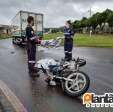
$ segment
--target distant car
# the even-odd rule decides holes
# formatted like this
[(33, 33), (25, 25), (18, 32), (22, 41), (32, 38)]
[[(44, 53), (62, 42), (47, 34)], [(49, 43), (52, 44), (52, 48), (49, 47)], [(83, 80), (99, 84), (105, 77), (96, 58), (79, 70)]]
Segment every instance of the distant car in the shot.
[(13, 38), (12, 37), (12, 42), (13, 44), (22, 45), (26, 45), (26, 44), (25, 29), (27, 25), (27, 20), (28, 16), (33, 16), (35, 21), (34, 28), (34, 29), (36, 36), (39, 36), (37, 37), (42, 38), (43, 36), (43, 14), (39, 13), (30, 12), (24, 11), (19, 11), (16, 15), (12, 20), (12, 24), (10, 25), (12, 25), (12, 29), (11, 33)]

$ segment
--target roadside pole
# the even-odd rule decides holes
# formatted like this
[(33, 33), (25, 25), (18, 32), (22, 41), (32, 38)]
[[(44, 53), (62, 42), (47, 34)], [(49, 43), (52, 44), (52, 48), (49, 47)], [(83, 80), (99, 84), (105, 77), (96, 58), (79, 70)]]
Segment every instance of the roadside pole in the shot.
[[(92, 9), (90, 7), (89, 14), (90, 12), (90, 18), (92, 15)], [(92, 35), (92, 28), (90, 26), (90, 38)]]

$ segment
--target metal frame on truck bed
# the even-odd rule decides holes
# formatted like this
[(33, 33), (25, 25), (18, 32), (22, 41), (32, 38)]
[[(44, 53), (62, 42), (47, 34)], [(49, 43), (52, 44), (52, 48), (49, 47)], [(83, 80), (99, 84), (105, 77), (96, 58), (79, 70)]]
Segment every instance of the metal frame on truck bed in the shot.
[(12, 25), (11, 23), (12, 29), (12, 38), (13, 36), (12, 42), (15, 44), (21, 45), (25, 45), (26, 44), (25, 29), (27, 25), (27, 17), (29, 16), (33, 16), (35, 21), (34, 24), (34, 28), (35, 34), (41, 38), (43, 37), (43, 14), (39, 13), (24, 11), (19, 11), (16, 15), (12, 20)]

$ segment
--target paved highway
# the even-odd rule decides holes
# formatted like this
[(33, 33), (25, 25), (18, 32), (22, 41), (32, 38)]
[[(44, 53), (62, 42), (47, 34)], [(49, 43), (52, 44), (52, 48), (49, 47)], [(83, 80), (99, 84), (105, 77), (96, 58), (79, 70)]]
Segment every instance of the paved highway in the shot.
[[(27, 71), (27, 61), (26, 50), (17, 46), (12, 45), (11, 40), (12, 39), (8, 39), (4, 40), (0, 40), (0, 79), (4, 81), (20, 100), (28, 110), (28, 112), (112, 112), (112, 108), (87, 108), (82, 104), (82, 100), (78, 98), (71, 98), (63, 94), (63, 93), (60, 88), (56, 87), (57, 88), (52, 88), (48, 87), (44, 81), (44, 77), (41, 75), (39, 78), (35, 79), (30, 78)], [(93, 92), (97, 94), (103, 94), (106, 92), (113, 92), (113, 49), (109, 48), (89, 48), (79, 47), (75, 48), (74, 47), (73, 53), (74, 57), (78, 57), (78, 56), (87, 60), (87, 65), (80, 70), (82, 70), (89, 75), (91, 82), (88, 92)], [(49, 57), (56, 59), (60, 59), (64, 56), (63, 49), (62, 47), (55, 49), (51, 48), (53, 49), (38, 48), (37, 53), (37, 60), (40, 59)]]

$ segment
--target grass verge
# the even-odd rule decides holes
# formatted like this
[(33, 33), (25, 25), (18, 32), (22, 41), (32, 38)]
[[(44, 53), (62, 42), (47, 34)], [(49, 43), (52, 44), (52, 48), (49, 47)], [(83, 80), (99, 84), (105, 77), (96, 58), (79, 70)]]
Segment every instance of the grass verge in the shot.
[[(110, 34), (106, 35), (108, 34), (104, 35), (92, 35), (92, 37), (89, 36), (89, 34), (75, 34), (74, 39), (74, 46), (87, 47), (103, 47), (108, 48), (106, 47), (111, 48), (113, 48), (113, 35), (108, 35)], [(51, 34), (48, 34), (44, 35), (44, 39), (51, 39), (55, 38), (59, 36), (63, 36), (63, 34), (61, 33), (55, 33)]]

